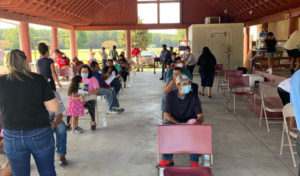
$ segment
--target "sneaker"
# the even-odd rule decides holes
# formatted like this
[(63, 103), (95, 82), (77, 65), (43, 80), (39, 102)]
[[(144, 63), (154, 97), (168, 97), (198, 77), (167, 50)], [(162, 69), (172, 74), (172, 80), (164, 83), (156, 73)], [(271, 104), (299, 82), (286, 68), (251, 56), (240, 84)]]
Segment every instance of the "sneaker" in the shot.
[(59, 163), (59, 165), (62, 166), (66, 166), (68, 163), (66, 158), (64, 154), (58, 154), (59, 161), (58, 159)]
[(190, 162), (191, 167), (199, 167), (199, 166), (198, 162)]
[(121, 113), (125, 111), (125, 109), (120, 107), (113, 107), (112, 109), (113, 111), (117, 111), (117, 112)]
[(83, 128), (82, 128), (78, 126), (77, 129), (80, 129), (78, 130), (83, 131)]
[(77, 134), (82, 133), (82, 131), (80, 129), (76, 128), (74, 129), (72, 129), (72, 133)]
[(269, 74), (272, 74), (273, 69), (271, 67), (269, 70)]
[(108, 110), (107, 113), (110, 114), (118, 114), (120, 112), (116, 111), (112, 111)]
[(158, 79), (161, 80), (163, 80), (163, 78)]
[(294, 72), (294, 69), (290, 69), (289, 73), (292, 74), (294, 74), (295, 70)]
[(174, 166), (174, 164), (173, 160), (166, 160), (162, 159), (159, 164), (156, 165), (157, 169), (159, 167)]

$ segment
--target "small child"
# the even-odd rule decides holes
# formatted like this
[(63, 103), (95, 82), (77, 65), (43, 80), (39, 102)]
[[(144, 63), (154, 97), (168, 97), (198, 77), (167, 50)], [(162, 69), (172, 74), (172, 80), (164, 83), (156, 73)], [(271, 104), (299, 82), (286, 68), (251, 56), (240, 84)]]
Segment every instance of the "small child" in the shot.
[(276, 55), (276, 47), (275, 47), (277, 44), (277, 40), (275, 38), (273, 33), (271, 32), (270, 31), (267, 35), (267, 39), (265, 41), (265, 46), (267, 47), (267, 51), (266, 56), (268, 58), (268, 62), (269, 68), (265, 71), (269, 71), (270, 74), (272, 74), (273, 68), (273, 62), (274, 58)]
[(68, 109), (67, 116), (72, 116), (72, 132), (77, 134), (78, 133), (82, 133), (83, 131), (83, 129), (78, 126), (78, 117), (84, 115), (84, 106), (83, 95), (78, 95), (79, 84), (82, 83), (82, 77), (79, 75), (77, 75), (73, 77), (68, 91), (69, 100), (68, 101)]

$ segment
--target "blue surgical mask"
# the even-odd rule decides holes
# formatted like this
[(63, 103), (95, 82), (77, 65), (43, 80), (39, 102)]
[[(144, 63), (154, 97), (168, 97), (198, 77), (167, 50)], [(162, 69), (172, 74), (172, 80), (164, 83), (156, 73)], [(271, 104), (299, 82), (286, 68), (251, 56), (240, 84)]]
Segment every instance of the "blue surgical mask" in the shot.
[(81, 76), (84, 78), (88, 78), (88, 73), (81, 73)]
[(191, 90), (191, 85), (186, 86), (182, 87), (181, 93), (182, 92), (184, 94), (188, 94)]

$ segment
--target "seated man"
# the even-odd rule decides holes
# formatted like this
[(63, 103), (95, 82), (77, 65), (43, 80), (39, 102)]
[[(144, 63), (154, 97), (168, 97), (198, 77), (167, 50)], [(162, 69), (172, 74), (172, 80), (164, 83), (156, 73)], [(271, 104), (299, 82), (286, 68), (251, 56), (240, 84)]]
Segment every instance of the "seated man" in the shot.
[[(4, 152), (3, 147), (4, 141), (3, 130), (1, 124), (0, 125), (0, 132), (1, 130), (0, 137), (0, 164), (1, 176), (12, 176), (12, 172), (11, 167), (9, 163), (9, 161)], [(0, 119), (1, 117), (1, 111), (0, 113)]]
[(192, 77), (188, 69), (184, 68), (183, 65), (182, 61), (180, 57), (176, 57), (178, 58), (175, 58), (174, 63), (175, 61), (174, 66), (173, 68), (172, 66), (172, 68), (168, 70), (165, 80), (165, 81), (169, 78), (173, 76), (173, 72), (175, 67), (179, 67), (183, 69), (182, 70), (183, 74), (187, 75), (192, 81)]
[(112, 90), (107, 88), (103, 88), (103, 86), (100, 78), (101, 78), (102, 75), (99, 72), (99, 65), (97, 62), (93, 61), (90, 65), (90, 67), (93, 73), (93, 76), (98, 80), (100, 89), (100, 91), (96, 94), (101, 95), (105, 95), (108, 105), (108, 109), (107, 113), (111, 113), (116, 114), (123, 112), (124, 112), (124, 109), (120, 107), (115, 91)]
[(168, 60), (167, 65), (167, 70), (169, 70), (172, 64), (175, 63), (176, 55), (177, 55), (174, 51), (171, 55), (171, 59)]
[(63, 115), (62, 114), (65, 110), (65, 108), (62, 100), (59, 94), (55, 90), (54, 92), (53, 90), (54, 94), (59, 102), (59, 111), (55, 113), (50, 113), (49, 111), (49, 117), (53, 131), (54, 132), (56, 133), (56, 152), (58, 156), (59, 160), (59, 164), (60, 166), (64, 166), (68, 164), (68, 163), (65, 156), (67, 153), (66, 154), (67, 146), (67, 128), (65, 124), (62, 120)]
[[(176, 67), (176, 64), (180, 64), (180, 67), (184, 68), (182, 67), (186, 68), (185, 64), (181, 59), (180, 57), (176, 57), (174, 60), (174, 62), (170, 65), (170, 69)], [(179, 63), (176, 63), (177, 62)]]
[[(117, 77), (118, 73), (118, 71), (114, 65), (113, 67), (113, 62), (110, 58), (106, 63), (107, 65), (103, 67), (102, 72), (101, 70), (102, 76), (103, 77), (109, 77), (112, 73), (114, 71)], [(122, 86), (120, 82), (119, 82), (117, 78), (113, 80), (110, 85), (115, 88), (114, 89), (115, 93), (118, 94)]]
[[(172, 91), (167, 94), (166, 99), (164, 113), (164, 117), (166, 121), (164, 124), (189, 124), (188, 121), (194, 119), (197, 121), (193, 124), (201, 124), (205, 121), (202, 112), (201, 104), (198, 95), (190, 91), (191, 89), (191, 85), (192, 81), (185, 75), (178, 75), (176, 79), (176, 84), (177, 90)], [(173, 158), (173, 154), (163, 154), (161, 162), (156, 167), (174, 166)], [(199, 159), (201, 156), (201, 154), (190, 154), (190, 163), (191, 167), (198, 167)]]

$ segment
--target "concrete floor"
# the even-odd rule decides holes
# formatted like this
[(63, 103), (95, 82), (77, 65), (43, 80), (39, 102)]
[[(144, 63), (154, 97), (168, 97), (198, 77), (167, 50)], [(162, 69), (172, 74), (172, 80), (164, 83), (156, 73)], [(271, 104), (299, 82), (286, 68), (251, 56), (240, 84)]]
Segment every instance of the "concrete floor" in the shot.
[[(90, 120), (89, 116), (80, 117), (79, 125), (85, 130), (83, 134), (72, 134), (68, 131), (68, 153), (67, 157), (69, 165), (63, 168), (57, 165), (57, 158), (55, 162), (57, 175), (72, 176), (76, 175), (89, 176), (150, 176), (157, 175), (157, 171), (155, 167), (157, 163), (157, 126), (161, 115), (160, 106), (161, 100), (162, 82), (158, 80), (161, 75), (159, 71), (155, 76), (152, 71), (147, 71), (133, 76), (131, 87), (125, 89), (120, 93), (119, 104), (127, 110), (122, 114), (107, 116), (107, 127), (103, 127), (101, 121), (98, 125), (96, 131), (91, 131), (89, 126)], [(246, 103), (238, 98), (237, 109), (237, 115), (230, 114), (225, 112), (226, 101), (223, 99), (222, 95), (217, 93), (216, 86), (213, 90), (212, 99), (201, 96), (201, 100), (205, 119), (205, 124), (210, 124), (213, 128), (213, 145), (214, 161), (213, 170), (216, 176), (231, 176), (235, 175), (252, 176), (289, 176), (296, 175), (298, 169), (293, 167), (291, 156), (289, 148), (285, 147), (283, 155), (279, 155), (282, 126), (281, 124), (270, 124), (270, 133), (268, 133), (264, 122), (262, 126), (258, 126), (259, 118), (246, 108)], [(184, 154), (174, 156), (175, 165), (180, 166), (189, 166), (188, 156)], [(65, 105), (67, 105), (68, 98), (66, 92), (68, 87), (66, 84), (60, 93), (63, 99)], [(101, 115), (104, 114), (105, 103), (99, 99), (98, 107)], [(38, 175), (35, 165), (32, 159), (32, 175)], [(200, 80), (199, 75), (194, 75), (194, 82), (199, 84)], [(295, 156), (298, 164), (298, 156)]]

